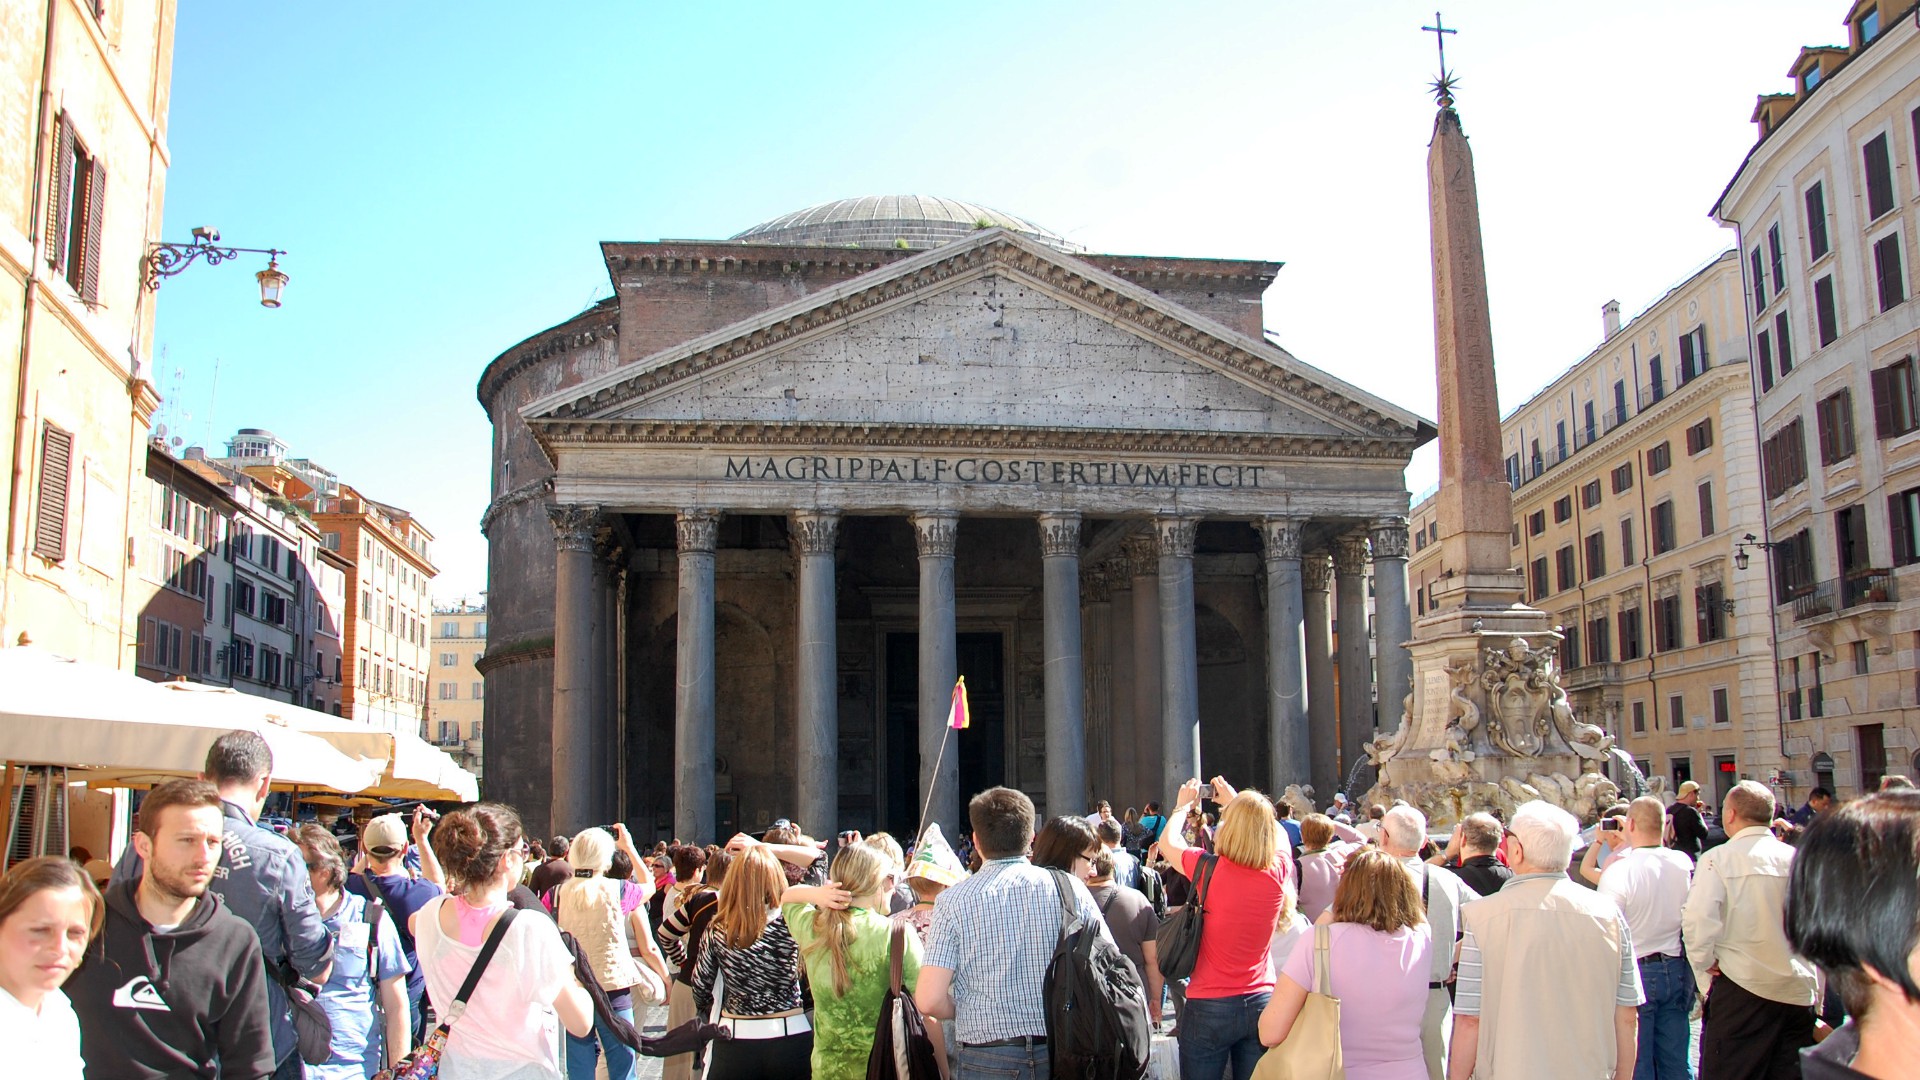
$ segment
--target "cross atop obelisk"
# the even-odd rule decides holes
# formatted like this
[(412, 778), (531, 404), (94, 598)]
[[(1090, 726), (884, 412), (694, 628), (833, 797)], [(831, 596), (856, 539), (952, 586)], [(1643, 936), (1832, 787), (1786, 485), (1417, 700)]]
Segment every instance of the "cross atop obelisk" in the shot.
[(1500, 420), (1477, 192), (1472, 155), (1451, 98), (1452, 76), (1444, 67), (1444, 28), (1436, 14), (1436, 26), (1423, 28), (1442, 42), (1442, 76), (1435, 86), (1439, 107), (1428, 159), (1441, 468), (1437, 505), (1444, 577), (1436, 584), (1436, 608), (1443, 612), (1509, 610), (1520, 602), (1524, 579), (1514, 567), (1511, 546), (1511, 491), (1503, 465)]
[(1446, 64), (1444, 52), (1444, 43), (1445, 35), (1457, 35), (1458, 29), (1445, 27), (1440, 12), (1436, 11), (1434, 26), (1422, 26), (1422, 31), (1434, 33), (1438, 50), (1439, 74), (1432, 86), (1439, 104), (1443, 107), (1449, 107), (1453, 105), (1452, 91), (1456, 83)]

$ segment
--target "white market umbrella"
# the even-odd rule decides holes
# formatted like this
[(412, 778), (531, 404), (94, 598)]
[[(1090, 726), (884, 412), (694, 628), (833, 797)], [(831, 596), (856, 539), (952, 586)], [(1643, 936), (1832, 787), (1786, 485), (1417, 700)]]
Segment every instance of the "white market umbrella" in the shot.
[(355, 793), (377, 782), (385, 763), (353, 758), (324, 740), (258, 714), (206, 708), (198, 696), (182, 696), (128, 672), (62, 657), (28, 645), (0, 649), (0, 759), (21, 764), (55, 764), (88, 771), (74, 779), (144, 782), (200, 774), (208, 749), (220, 735), (235, 729), (253, 730), (264, 737), (273, 753), (276, 782)]

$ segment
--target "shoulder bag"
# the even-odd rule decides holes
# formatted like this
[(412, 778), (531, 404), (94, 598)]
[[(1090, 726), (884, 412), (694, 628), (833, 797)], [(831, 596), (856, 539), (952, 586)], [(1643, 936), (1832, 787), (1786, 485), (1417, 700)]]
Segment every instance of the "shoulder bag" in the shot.
[(1208, 890), (1219, 856), (1202, 852), (1196, 867), (1191, 901), (1163, 922), (1156, 933), (1157, 965), (1164, 976), (1170, 980), (1186, 979), (1192, 976), (1200, 946)]
[(309, 1065), (324, 1064), (332, 1055), (332, 1022), (317, 999), (321, 989), (318, 984), (298, 974), (287, 961), (282, 960), (271, 965), (271, 973), (282, 986), (290, 1005), (290, 1012), (297, 1039), (297, 1052), (303, 1062)]
[(1309, 992), (1285, 1040), (1264, 1053), (1253, 1072), (1251, 1080), (1344, 1080), (1345, 1076), (1340, 1030), (1340, 1001), (1331, 992), (1330, 963), (1330, 926), (1315, 926), (1313, 969), (1314, 989)]
[(508, 907), (499, 917), (477, 956), (471, 969), (439, 1024), (422, 1045), (392, 1067), (376, 1074), (374, 1080), (434, 1080), (438, 1077), (451, 1026), (459, 1019), (491, 960), (498, 949), (513, 918), (519, 914), (519, 909)]
[(907, 926), (897, 923), (893, 926), (890, 947), (890, 982), (882, 1001), (866, 1072), (866, 1080), (938, 1080), (940, 1074), (932, 1039), (912, 997), (903, 987), (903, 959)]

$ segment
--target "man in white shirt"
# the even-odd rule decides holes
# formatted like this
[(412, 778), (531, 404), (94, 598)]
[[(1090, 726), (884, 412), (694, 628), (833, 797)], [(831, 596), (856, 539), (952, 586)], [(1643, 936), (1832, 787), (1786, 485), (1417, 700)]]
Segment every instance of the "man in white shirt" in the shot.
[(1741, 781), (1727, 795), (1722, 819), (1730, 840), (1701, 854), (1682, 914), (1683, 943), (1697, 982), (1708, 985), (1701, 1038), (1701, 1080), (1799, 1074), (1798, 1050), (1813, 1045), (1815, 970), (1793, 954), (1784, 930), (1783, 913), (1794, 851), (1770, 832), (1775, 803), (1768, 789), (1753, 781)]
[(1378, 845), (1408, 868), (1422, 897), (1432, 938), (1427, 1005), (1421, 1028), (1422, 1046), (1430, 1080), (1443, 1080), (1452, 1030), (1452, 1003), (1446, 985), (1453, 981), (1457, 942), (1460, 936), (1460, 908), (1468, 902), (1481, 898), (1450, 870), (1423, 862), (1418, 853), (1426, 837), (1426, 818), (1422, 812), (1408, 805), (1396, 805), (1390, 810), (1383, 809), (1377, 824)]
[(1102, 845), (1112, 857), (1113, 867), (1112, 877), (1115, 883), (1137, 891), (1140, 887), (1139, 862), (1121, 846), (1122, 833), (1118, 822), (1109, 819), (1095, 823), (1095, 832)]
[(1695, 981), (1681, 945), (1681, 916), (1694, 866), (1683, 853), (1663, 847), (1664, 807), (1658, 798), (1647, 796), (1634, 800), (1624, 818), (1603, 818), (1600, 833), (1612, 848), (1625, 850), (1599, 875), (1598, 892), (1616, 901), (1629, 925), (1645, 999), (1639, 1010), (1635, 1080), (1692, 1080), (1689, 1020), (1696, 993)]

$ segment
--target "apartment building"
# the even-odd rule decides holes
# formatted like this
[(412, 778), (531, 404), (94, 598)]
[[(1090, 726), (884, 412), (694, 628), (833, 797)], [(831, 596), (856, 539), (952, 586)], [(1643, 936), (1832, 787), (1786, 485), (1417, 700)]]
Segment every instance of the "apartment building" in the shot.
[[(1740, 568), (1741, 536), (1763, 529), (1739, 256), (1729, 251), (1695, 273), (1624, 326), (1617, 302), (1603, 307), (1603, 343), (1507, 416), (1501, 425), (1508, 475), (1514, 489), (1513, 562), (1526, 573), (1529, 603), (1550, 613), (1565, 636), (1560, 655), (1564, 684), (1581, 718), (1607, 728), (1648, 776), (1698, 781), (1711, 793), (1722, 793), (1743, 778), (1778, 784), (1781, 767), (1765, 570)], [(1434, 583), (1443, 576), (1433, 498), (1427, 498), (1411, 514), (1410, 582), (1417, 616), (1427, 612)]]
[(1752, 557), (1770, 567), (1785, 757), (1796, 797), (1817, 782), (1845, 796), (1873, 790), (1886, 773), (1920, 773), (1920, 381), (1920, 312), (1915, 303), (1915, 253), (1920, 250), (1920, 34), (1911, 4), (1862, 0), (1846, 11), (1846, 45), (1801, 48), (1789, 68), (1792, 90), (1761, 95), (1752, 116), (1758, 137), (1713, 209), (1714, 217), (1738, 233), (1761, 442), (1762, 520)]
[(487, 611), (484, 603), (474, 604), (464, 600), (434, 606), (431, 628), (432, 690), (428, 724), (431, 741), (449, 751), (462, 766), (480, 774), (483, 743), (484, 681), (476, 666), (486, 647)]

